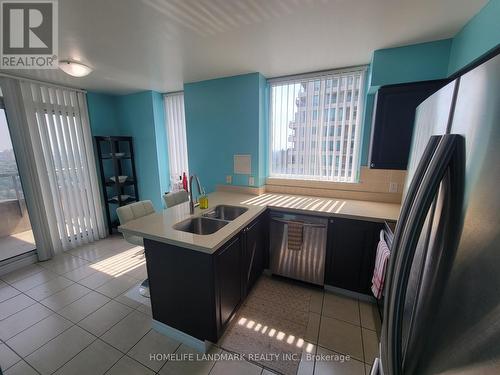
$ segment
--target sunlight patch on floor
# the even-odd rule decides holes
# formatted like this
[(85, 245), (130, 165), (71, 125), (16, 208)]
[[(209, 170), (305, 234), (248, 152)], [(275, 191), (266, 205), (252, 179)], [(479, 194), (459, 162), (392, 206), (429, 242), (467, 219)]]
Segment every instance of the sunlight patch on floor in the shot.
[(89, 266), (98, 271), (105, 273), (114, 277), (118, 277), (127, 273), (145, 264), (146, 262), (143, 252), (143, 248), (139, 246), (133, 248), (119, 254), (115, 255), (93, 264)]
[[(274, 337), (276, 340), (285, 342), (290, 345), (294, 345), (299, 348), (303, 348), (305, 341), (301, 338), (297, 338), (293, 335), (290, 335), (282, 331), (278, 331), (274, 328), (270, 328), (267, 326), (263, 326), (262, 324), (250, 319), (244, 318), (246, 317), (241, 317), (238, 321), (238, 325), (243, 326), (256, 332), (260, 332), (262, 334), (266, 334), (270, 337)], [(310, 343), (308, 343), (305, 349), (308, 353), (312, 353), (314, 346)]]

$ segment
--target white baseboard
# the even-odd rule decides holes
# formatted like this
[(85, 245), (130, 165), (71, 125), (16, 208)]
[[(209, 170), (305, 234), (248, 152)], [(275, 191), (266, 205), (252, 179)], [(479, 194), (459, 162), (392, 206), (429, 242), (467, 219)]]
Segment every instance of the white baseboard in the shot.
[(16, 257), (5, 261), (0, 262), (0, 276), (7, 274), (21, 268), (37, 262), (38, 258), (36, 252), (37, 251), (33, 251)]
[(156, 331), (166, 336), (176, 340), (192, 348), (201, 353), (207, 353), (212, 345), (209, 341), (203, 341), (185, 333), (167, 325), (163, 323), (153, 319), (152, 328)]

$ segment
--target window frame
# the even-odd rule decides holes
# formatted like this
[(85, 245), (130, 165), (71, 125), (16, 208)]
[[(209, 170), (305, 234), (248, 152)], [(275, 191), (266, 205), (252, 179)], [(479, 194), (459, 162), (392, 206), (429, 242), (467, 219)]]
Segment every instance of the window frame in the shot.
[[(268, 160), (268, 178), (284, 180), (320, 181), (327, 183), (359, 183), (360, 164), (362, 149), (363, 115), (365, 108), (366, 84), (368, 65), (353, 67), (267, 79), (269, 89), (268, 138), (267, 146)], [(326, 177), (319, 175), (300, 173), (298, 165), (296, 172), (292, 171), (285, 173), (273, 173), (273, 146), (275, 142), (273, 135), (274, 126), (273, 121), (273, 87), (284, 85), (300, 84), (306, 82), (314, 87), (313, 91), (308, 90), (307, 96), (312, 98), (320, 92), (319, 105), (294, 106), (294, 114), (291, 121), (296, 121), (297, 113), (310, 112), (306, 117), (310, 123), (306, 122), (306, 126), (310, 127), (312, 137), (312, 128), (316, 127), (316, 133), (324, 132), (317, 127), (325, 128), (325, 124), (320, 125), (320, 120), (325, 121), (319, 114), (329, 106), (334, 105), (333, 109), (335, 114), (331, 115), (335, 120), (329, 120), (326, 129), (330, 129), (330, 123), (335, 124), (326, 136), (333, 135), (337, 141), (338, 129), (344, 127), (346, 123), (343, 119), (343, 115), (348, 116), (351, 122), (348, 127), (354, 134), (345, 136), (348, 146), (354, 141), (354, 146), (351, 153), (344, 153), (342, 149), (340, 154), (330, 154), (331, 161), (330, 165), (336, 168), (335, 159), (346, 160), (345, 164), (349, 164), (349, 171), (340, 163), (339, 175), (326, 173)], [(321, 140), (322, 136), (319, 141), (315, 138), (311, 140), (311, 145), (315, 140), (316, 150), (319, 146), (320, 151), (310, 153), (309, 160), (319, 160), (323, 157)], [(346, 87), (354, 85), (349, 91), (351, 95), (350, 102), (347, 101), (347, 90), (339, 90), (345, 77)], [(313, 110), (318, 112), (318, 119), (312, 119)], [(343, 113), (346, 106), (353, 107), (349, 113)], [(331, 102), (332, 92), (335, 96), (335, 103)], [(339, 88), (337, 92), (331, 91), (334, 86)], [(316, 89), (318, 79), (320, 83), (320, 90)], [(327, 104), (327, 91), (330, 91), (329, 100)], [(287, 145), (285, 150), (289, 150), (294, 147)], [(299, 130), (291, 130), (292, 135)], [(325, 168), (331, 168), (328, 164), (324, 164)], [(305, 156), (299, 152), (296, 156)], [(324, 168), (320, 162), (320, 169)], [(289, 161), (284, 165), (290, 165)], [(293, 97), (294, 101), (299, 99)], [(286, 144), (290, 143), (287, 139)], [(299, 147), (299, 151), (303, 150)]]
[[(179, 182), (178, 177), (185, 173), (189, 177), (189, 155), (187, 141), (187, 128), (185, 118), (185, 110), (184, 91), (178, 91), (163, 94), (165, 130), (167, 138), (166, 146), (167, 148), (169, 175), (169, 187), (171, 191), (175, 190), (175, 184)], [(168, 103), (169, 99), (175, 101), (176, 98), (180, 98), (180, 102), (175, 103), (177, 106), (176, 111), (171, 112)], [(170, 120), (174, 120), (177, 122), (174, 126)], [(177, 167), (184, 170), (176, 171)], [(177, 117), (175, 119), (171, 118), (175, 116)], [(178, 123), (182, 121), (182, 125)], [(173, 131), (176, 135), (172, 134)]]

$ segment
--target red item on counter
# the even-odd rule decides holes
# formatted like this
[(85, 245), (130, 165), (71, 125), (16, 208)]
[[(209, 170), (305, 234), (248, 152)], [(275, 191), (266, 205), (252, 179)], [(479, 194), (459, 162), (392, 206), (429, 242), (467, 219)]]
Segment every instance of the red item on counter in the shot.
[(183, 189), (186, 191), (188, 191), (188, 184), (187, 177), (185, 172), (183, 172), (182, 183)]

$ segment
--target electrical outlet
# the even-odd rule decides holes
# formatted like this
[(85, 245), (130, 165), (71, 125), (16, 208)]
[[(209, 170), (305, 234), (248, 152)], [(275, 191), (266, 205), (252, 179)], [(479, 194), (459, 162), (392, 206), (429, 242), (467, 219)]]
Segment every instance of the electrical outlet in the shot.
[(249, 180), (248, 182), (249, 186), (254, 186), (255, 184), (255, 180), (253, 176), (249, 176)]
[(389, 188), (389, 192), (392, 193), (397, 193), (398, 191), (398, 183), (394, 182), (390, 182)]
[(227, 175), (226, 178), (226, 183), (228, 184), (232, 184), (232, 177), (231, 175)]

